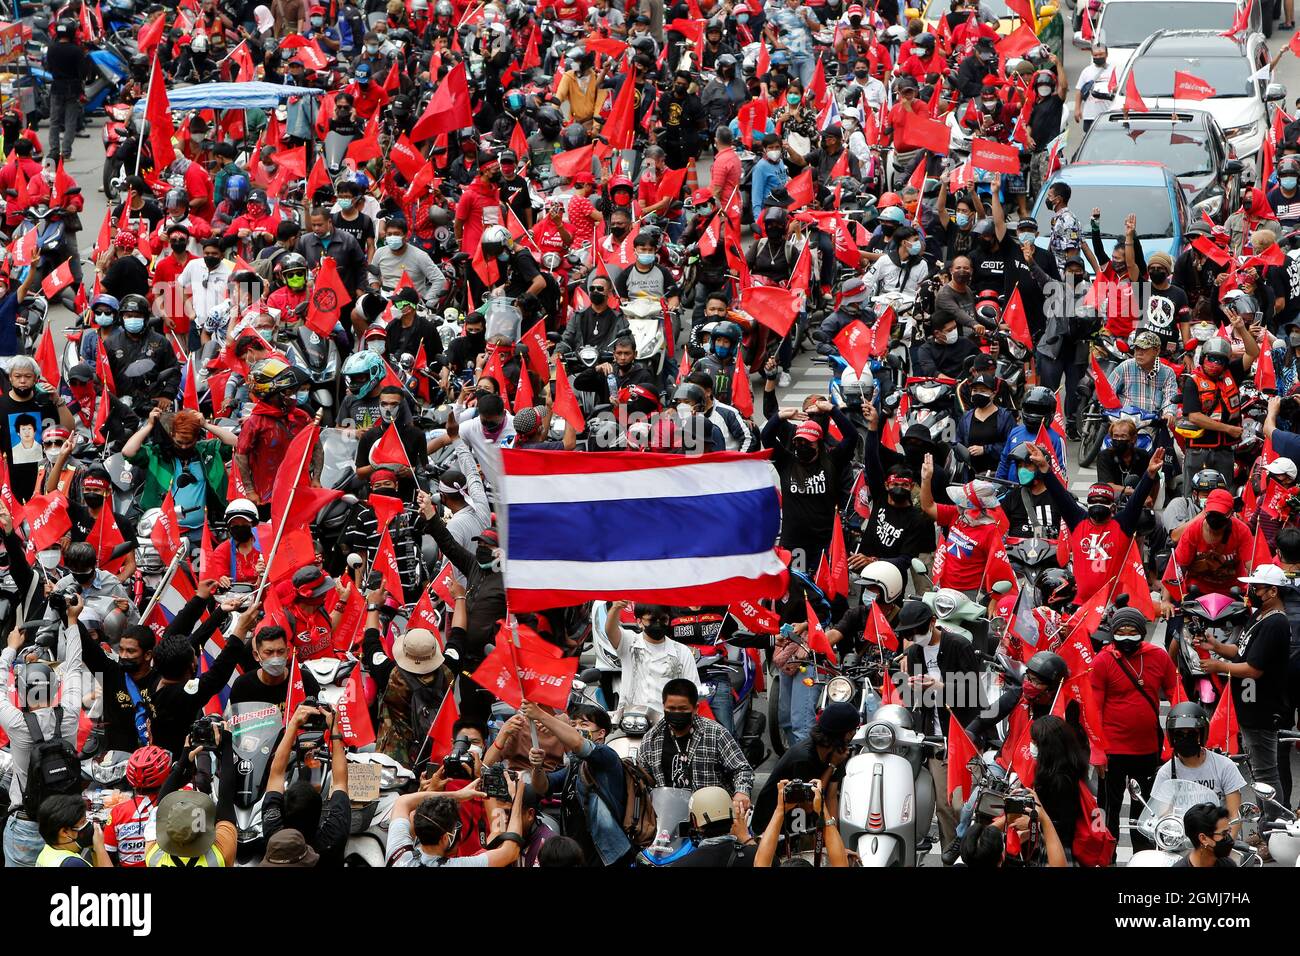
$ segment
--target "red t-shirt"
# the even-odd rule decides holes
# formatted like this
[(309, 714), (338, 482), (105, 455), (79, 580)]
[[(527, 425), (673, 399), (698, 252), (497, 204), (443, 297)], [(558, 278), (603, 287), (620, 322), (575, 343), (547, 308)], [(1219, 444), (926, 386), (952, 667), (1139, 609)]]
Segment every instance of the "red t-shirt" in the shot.
[(139, 868), (145, 867), (146, 829), (150, 818), (156, 808), (156, 803), (149, 796), (135, 795), (112, 807), (110, 820), (104, 831), (105, 848), (117, 855), (117, 866)]
[[(1094, 697), (1101, 714), (1102, 728), (1107, 754), (1144, 755), (1156, 753), (1160, 746), (1156, 713), (1147, 698), (1158, 704), (1161, 696), (1173, 700), (1175, 692), (1176, 671), (1174, 663), (1165, 649), (1149, 643), (1143, 643), (1138, 652), (1129, 657), (1108, 646), (1097, 654), (1091, 676)], [(1140, 680), (1146, 697), (1124, 672), (1125, 666), (1132, 675)]]
[(989, 558), (1002, 543), (1007, 522), (999, 509), (995, 514), (995, 520), (979, 525), (970, 525), (961, 511), (956, 506), (940, 504), (936, 506), (938, 510), (937, 524), (946, 531), (945, 556), (939, 582), (940, 586), (965, 591), (980, 588)]
[(591, 217), (593, 206), (587, 198), (576, 194), (570, 198), (567, 211), (566, 227), (573, 237), (574, 245), (581, 246), (589, 242), (593, 239), (594, 223)]
[(293, 437), (311, 421), (310, 415), (300, 409), (293, 409), (288, 416), (272, 414), (266, 404), (258, 402), (240, 432), (237, 452), (247, 457), (252, 473), (254, 489), (262, 501), (269, 503), (275, 479)]
[[(213, 573), (216, 577), (230, 576), (232, 583), (242, 582), (247, 583), (256, 582), (260, 576), (257, 570), (258, 563), (263, 557), (263, 552), (267, 545), (263, 541), (261, 549), (255, 547), (246, 555), (236, 549), (233, 575), (231, 571), (231, 550), (234, 542), (229, 539), (217, 545), (214, 552), (214, 561), (216, 566)], [(257, 529), (257, 539), (263, 538), (262, 527)]]
[(456, 207), (456, 220), (462, 223), (462, 236), (460, 247), (466, 250), (473, 250), (478, 248), (485, 227), (502, 223), (501, 201), (498, 187), (476, 180), (465, 189)]
[[(1203, 534), (1204, 513), (1193, 519), (1184, 530), (1178, 542), (1173, 559), (1181, 569), (1184, 587), (1197, 586), (1202, 593), (1228, 593), (1231, 588), (1239, 586), (1238, 578), (1246, 575), (1250, 558), (1253, 553), (1252, 534), (1247, 524), (1232, 516), (1230, 529), (1222, 542), (1212, 544), (1206, 541)], [(1218, 570), (1190, 571), (1193, 564), (1204, 559), (1221, 562)]]

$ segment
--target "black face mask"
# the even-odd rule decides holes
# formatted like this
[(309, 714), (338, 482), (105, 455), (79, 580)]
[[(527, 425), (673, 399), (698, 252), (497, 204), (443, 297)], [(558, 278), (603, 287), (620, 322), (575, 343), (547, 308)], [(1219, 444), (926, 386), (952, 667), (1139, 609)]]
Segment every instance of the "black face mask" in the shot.
[(1133, 637), (1115, 637), (1113, 642), (1117, 650), (1126, 656), (1131, 656), (1137, 653), (1140, 649), (1143, 642), (1140, 636)]
[(232, 539), (238, 543), (245, 543), (253, 539), (254, 533), (252, 526), (240, 525), (232, 525), (229, 530)]
[(1112, 517), (1112, 511), (1110, 506), (1102, 504), (1094, 504), (1088, 506), (1087, 513), (1089, 518), (1096, 523), (1104, 523)]
[(210, 270), (217, 268), (223, 259), (219, 256), (205, 256), (203, 258), (205, 264), (208, 268)]
[(34, 392), (34, 387), (20, 387), (12, 384), (11, 388), (12, 392), (20, 399), (24, 400), (31, 397)]
[(592, 290), (589, 294), (590, 301), (594, 305), (602, 305), (606, 303), (608, 297), (606, 292), (602, 290)]
[(188, 240), (182, 239), (178, 240), (170, 241), (170, 247), (173, 251), (178, 253), (183, 252), (188, 248)]
[(1205, 519), (1205, 524), (1212, 530), (1216, 532), (1220, 532), (1227, 528), (1229, 524), (1228, 516), (1222, 514), (1217, 512), (1207, 512)]
[(669, 631), (669, 627), (668, 623), (662, 622), (654, 622), (646, 625), (643, 629), (644, 634), (648, 637), (655, 640), (664, 640), (668, 635)]
[(83, 849), (88, 849), (93, 845), (94, 839), (94, 827), (95, 825), (93, 821), (89, 821), (77, 831), (76, 842), (79, 847)]
[(1214, 855), (1216, 859), (1225, 859), (1229, 857), (1234, 847), (1234, 841), (1230, 833), (1218, 838), (1214, 841)]
[(817, 458), (818, 454), (816, 446), (803, 441), (796, 443), (794, 450), (795, 457), (801, 462), (806, 464), (814, 462)]
[(613, 225), (611, 228), (611, 233), (614, 237), (621, 238), (627, 235), (631, 226), (627, 225)]
[(94, 581), (97, 571), (93, 569), (92, 570), (83, 572), (71, 572), (73, 578), (81, 585), (87, 585)]
[(105, 497), (101, 495), (86, 495), (82, 496), (87, 507), (95, 511), (104, 505)]
[(1022, 417), (1022, 423), (1026, 430), (1032, 433), (1036, 433), (1043, 423), (1042, 417), (1026, 415)]
[(689, 712), (674, 712), (665, 714), (664, 720), (668, 723), (669, 727), (675, 730), (683, 730), (690, 727), (693, 718), (693, 714)]
[(1104, 67), (1106, 64), (1106, 58), (1098, 58), (1094, 57), (1092, 60), (1093, 64), (1098, 67)]
[(1170, 274), (1163, 270), (1149, 270), (1149, 276), (1152, 282), (1157, 284), (1161, 284), (1168, 280)]
[(1133, 444), (1131, 440), (1127, 439), (1116, 439), (1112, 441), (1112, 449), (1118, 454), (1122, 454), (1126, 453), (1132, 448)]
[(881, 226), (882, 235), (886, 238), (891, 238), (896, 229), (896, 224), (885, 224)]
[(896, 507), (910, 507), (912, 500), (912, 496), (910, 491), (898, 489), (888, 491), (888, 499), (890, 504)]
[(674, 91), (677, 98), (681, 99), (686, 97), (688, 93), (688, 87), (684, 86), (677, 86)]
[(984, 393), (973, 393), (971, 396), (971, 403), (974, 407), (979, 408), (987, 407), (992, 401), (992, 396)]
[(466, 331), (464, 337), (467, 343), (473, 348), (477, 350), (482, 350), (485, 345), (485, 331)]

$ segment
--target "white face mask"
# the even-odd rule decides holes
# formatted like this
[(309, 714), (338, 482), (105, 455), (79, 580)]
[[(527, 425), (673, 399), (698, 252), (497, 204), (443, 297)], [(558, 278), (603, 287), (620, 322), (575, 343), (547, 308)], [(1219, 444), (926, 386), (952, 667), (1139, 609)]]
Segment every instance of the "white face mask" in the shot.
[(39, 551), (37, 555), (39, 564), (44, 568), (49, 569), (57, 568), (61, 561), (61, 549), (56, 548)]
[(942, 338), (942, 342), (947, 345), (952, 345), (957, 342), (959, 335), (958, 330), (953, 330), (944, 334)]
[(287, 659), (282, 657), (272, 657), (261, 660), (260, 665), (261, 669), (270, 677), (276, 678), (284, 675), (287, 669)]
[(367, 349), (373, 353), (382, 355), (385, 349), (386, 340), (375, 339), (366, 343)]
[(769, 162), (777, 162), (780, 158), (781, 154), (779, 150), (769, 150), (765, 152), (765, 156)]
[(58, 448), (47, 448), (44, 453), (47, 460), (51, 464), (55, 463), (59, 455), (60, 451)]
[(685, 403), (677, 404), (676, 408), (679, 418), (685, 420), (691, 418), (694, 414), (693, 406)]

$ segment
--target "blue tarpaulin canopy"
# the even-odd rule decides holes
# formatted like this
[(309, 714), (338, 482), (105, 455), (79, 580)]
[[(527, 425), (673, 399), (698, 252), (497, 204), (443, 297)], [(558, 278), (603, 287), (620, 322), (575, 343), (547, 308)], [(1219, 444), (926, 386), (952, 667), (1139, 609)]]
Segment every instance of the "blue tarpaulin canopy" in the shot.
[[(316, 88), (275, 84), (263, 82), (247, 82), (243, 83), (212, 83), (176, 88), (168, 91), (167, 95), (170, 109), (174, 111), (202, 109), (273, 109), (290, 97), (322, 95), (324, 91)], [(135, 104), (135, 112), (143, 112), (145, 102), (143, 98)]]

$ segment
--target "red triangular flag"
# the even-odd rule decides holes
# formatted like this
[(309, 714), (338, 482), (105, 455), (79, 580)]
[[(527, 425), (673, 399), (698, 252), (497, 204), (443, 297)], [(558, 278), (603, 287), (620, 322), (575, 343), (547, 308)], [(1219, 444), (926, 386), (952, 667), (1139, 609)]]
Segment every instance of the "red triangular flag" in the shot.
[(732, 379), (731, 404), (744, 419), (751, 419), (754, 413), (754, 401), (749, 372), (744, 364), (743, 349), (737, 349), (735, 368)]
[(1123, 106), (1124, 112), (1145, 112), (1149, 111), (1138, 90), (1134, 73), (1131, 69), (1126, 81), (1124, 105)]
[(306, 325), (323, 338), (330, 335), (339, 319), (340, 311), (350, 299), (350, 295), (340, 276), (334, 259), (329, 256), (322, 256), (309, 292)]
[(571, 388), (563, 362), (557, 359), (555, 370), (555, 398), (553, 404), (553, 410), (555, 414), (559, 414), (567, 423), (571, 425), (576, 433), (582, 433), (586, 427), (585, 419), (582, 414), (580, 406)]
[(839, 664), (834, 650), (828, 639), (818, 618), (806, 597), (805, 602), (807, 618), (807, 645), (812, 652), (821, 654), (829, 659), (833, 664)]
[(969, 768), (970, 760), (979, 758), (979, 752), (975, 747), (954, 712), (950, 710), (949, 714), (947, 768), (947, 795), (949, 803), (956, 806), (953, 802), (953, 795), (956, 790), (961, 790), (963, 800), (970, 795), (972, 788), (972, 778)]
[(1103, 409), (1110, 410), (1117, 410), (1122, 407), (1118, 397), (1094, 355), (1090, 355), (1090, 363), (1096, 396)]
[(1240, 726), (1238, 720), (1229, 680), (1225, 682), (1220, 692), (1220, 697), (1211, 720), (1206, 745), (1207, 749), (1217, 750), (1229, 755), (1235, 755), (1241, 752), (1238, 738)]
[(398, 466), (402, 465), (412, 469), (412, 463), (397, 431), (396, 424), (390, 422), (378, 441), (371, 447), (369, 455), (371, 464), (376, 467), (385, 466)]

